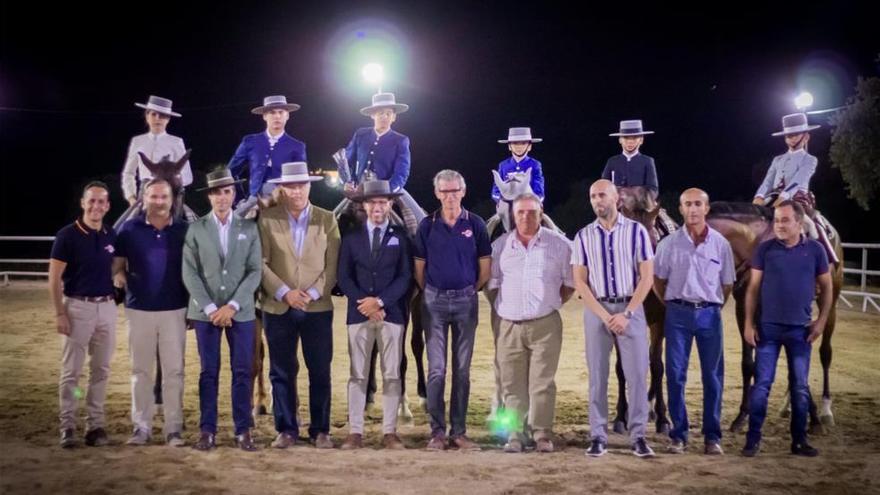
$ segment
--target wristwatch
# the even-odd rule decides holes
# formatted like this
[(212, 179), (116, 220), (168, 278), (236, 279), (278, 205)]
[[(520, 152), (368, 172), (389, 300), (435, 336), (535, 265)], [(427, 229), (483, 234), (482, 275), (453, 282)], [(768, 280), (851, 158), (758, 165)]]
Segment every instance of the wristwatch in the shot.
[(633, 315), (633, 313), (632, 311), (627, 309), (627, 310), (624, 311), (624, 316), (628, 319), (632, 319)]
[(382, 301), (382, 299), (377, 297), (376, 299), (378, 304), (380, 308), (384, 308), (385, 304), (384, 305), (384, 301)]

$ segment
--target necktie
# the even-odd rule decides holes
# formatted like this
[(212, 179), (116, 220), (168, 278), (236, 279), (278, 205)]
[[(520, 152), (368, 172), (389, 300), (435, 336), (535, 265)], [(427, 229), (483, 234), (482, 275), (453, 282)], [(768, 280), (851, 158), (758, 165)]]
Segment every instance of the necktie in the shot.
[(381, 244), (381, 229), (378, 227), (374, 227), (373, 232), (371, 250), (371, 256), (374, 260), (378, 258), (380, 248)]

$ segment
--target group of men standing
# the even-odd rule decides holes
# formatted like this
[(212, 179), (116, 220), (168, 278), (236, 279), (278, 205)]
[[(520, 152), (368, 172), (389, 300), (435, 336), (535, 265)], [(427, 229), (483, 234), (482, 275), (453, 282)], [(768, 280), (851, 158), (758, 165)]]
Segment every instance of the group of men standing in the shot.
[[(229, 166), (208, 174), (206, 188), (212, 211), (189, 226), (173, 216), (171, 185), (160, 178), (142, 183), (143, 212), (114, 231), (102, 222), (110, 204), (108, 186), (94, 181), (82, 191), (82, 217), (58, 232), (50, 266), (50, 290), (64, 344), (60, 387), (61, 446), (75, 446), (77, 383), (87, 351), (91, 356), (86, 444), (107, 444), (103, 407), (115, 332), (114, 286), (125, 287), (131, 363), (133, 433), (127, 443), (140, 446), (150, 441), (154, 411), (152, 370), (158, 355), (163, 373), (164, 441), (182, 447), (184, 364), (187, 318), (195, 329), (201, 362), (199, 451), (215, 448), (221, 339), (224, 332), (229, 343), (236, 446), (249, 452), (258, 449), (251, 435), (252, 367), (257, 291), (269, 352), (276, 436), (270, 445), (283, 449), (298, 443), (300, 436), (295, 387), (300, 340), (309, 377), (309, 440), (318, 448), (334, 448), (330, 433), (333, 290), (336, 283), (347, 299), (349, 435), (340, 447), (351, 450), (363, 447), (365, 401), (372, 348), (378, 345), (383, 379), (383, 445), (390, 449), (405, 448), (396, 431), (403, 376), (399, 373), (413, 281), (423, 293), (428, 362), (427, 405), (431, 429), (428, 450), (480, 450), (466, 434), (471, 367), (478, 318), (477, 293), (485, 288), (500, 319), (495, 347), (503, 405), (514, 414), (504, 451), (516, 453), (532, 442), (537, 452), (553, 452), (552, 429), (555, 412), (555, 377), (562, 345), (561, 307), (576, 291), (584, 303), (584, 332), (589, 380), (590, 457), (607, 452), (607, 389), (610, 351), (617, 344), (628, 385), (630, 444), (636, 457), (654, 456), (647, 442), (647, 326), (643, 303), (653, 289), (666, 306), (667, 368), (672, 422), (670, 453), (685, 452), (689, 427), (683, 396), (692, 341), (697, 340), (704, 386), (703, 421), (706, 454), (721, 454), (722, 334), (720, 311), (734, 283), (733, 258), (729, 243), (705, 222), (710, 200), (704, 190), (687, 189), (679, 199), (686, 226), (659, 243), (656, 255), (646, 228), (618, 212), (617, 180), (651, 175), (646, 161), (637, 171), (623, 162), (605, 167), (612, 180), (601, 179), (590, 185), (589, 198), (597, 219), (578, 232), (573, 243), (563, 235), (541, 226), (543, 197), (524, 193), (512, 205), (515, 228), (491, 244), (484, 220), (461, 206), (467, 185), (461, 173), (445, 169), (434, 176), (434, 193), (441, 207), (418, 221), (414, 240), (390, 221), (392, 204), (403, 198), (402, 208), (412, 206), (403, 187), (409, 167), (408, 138), (383, 141), (397, 112), (405, 109), (390, 96), (367, 107), (377, 126), (368, 133), (357, 131), (349, 148), (357, 151), (361, 134), (369, 135), (365, 158), (353, 151), (357, 180), (345, 181), (349, 199), (362, 205), (366, 217), (359, 227), (341, 237), (335, 215), (309, 202), (311, 183), (323, 178), (309, 175), (304, 145), (282, 132), (290, 112), (299, 106), (271, 96), (258, 109), (267, 123), (266, 133), (245, 138)], [(758, 377), (745, 456), (757, 453), (766, 400), (780, 346), (784, 344), (798, 379), (794, 381), (793, 454), (816, 455), (802, 431), (805, 427), (805, 385), (810, 342), (817, 337), (831, 304), (821, 303), (819, 321), (811, 323), (809, 304), (815, 279), (826, 289), (831, 280), (823, 248), (800, 234), (804, 214), (797, 203), (785, 201), (776, 206), (776, 239), (760, 245), (755, 256), (747, 309), (746, 342), (758, 345)], [(276, 189), (277, 204), (261, 209), (257, 222), (235, 214), (236, 171), (249, 161), (251, 181), (243, 210)], [(784, 290), (798, 297), (762, 312), (755, 331), (758, 289), (764, 298), (769, 291)], [(451, 352), (452, 380), (447, 422), (445, 389), (448, 348)], [(803, 264), (795, 278), (785, 263)], [(394, 164), (405, 163), (402, 181)], [(299, 155), (289, 161), (283, 149)]]

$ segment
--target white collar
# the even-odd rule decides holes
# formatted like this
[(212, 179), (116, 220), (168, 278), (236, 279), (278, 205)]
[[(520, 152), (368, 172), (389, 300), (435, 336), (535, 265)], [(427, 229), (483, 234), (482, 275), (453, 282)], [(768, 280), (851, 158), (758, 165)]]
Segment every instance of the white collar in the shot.
[(622, 152), (622, 153), (627, 159), (629, 161), (634, 157), (639, 154), (639, 150), (637, 149), (634, 153), (630, 154), (629, 154), (625, 151)]

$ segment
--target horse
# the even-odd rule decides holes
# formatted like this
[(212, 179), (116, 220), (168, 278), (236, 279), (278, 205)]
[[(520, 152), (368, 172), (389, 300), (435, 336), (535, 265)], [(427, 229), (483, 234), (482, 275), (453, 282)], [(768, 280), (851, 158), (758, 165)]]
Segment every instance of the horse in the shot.
[[(494, 181), (500, 192), (501, 198), (496, 204), (496, 212), (487, 222), (487, 229), (490, 239), (494, 239), (514, 228), (512, 217), (513, 202), (520, 196), (527, 193), (533, 193), (531, 186), (531, 168), (523, 172), (510, 172), (504, 181), (496, 170), (492, 170)], [(496, 357), (494, 362), (495, 378), (495, 388), (489, 415), (487, 419), (490, 422), (494, 421), (497, 410), (503, 406), (502, 393), (499, 370), (499, 364)], [(487, 291), (483, 291), (491, 308), (490, 323), (493, 335), (493, 342), (497, 344), (497, 340), (500, 327), (500, 318), (494, 308), (494, 300)], [(542, 226), (555, 231), (564, 235), (563, 231), (559, 229), (549, 216), (545, 212), (542, 216)]]
[[(182, 219), (189, 224), (198, 218), (195, 214), (184, 202), (184, 189), (180, 173), (189, 158), (192, 150), (190, 149), (176, 162), (167, 155), (157, 162), (153, 162), (142, 152), (137, 152), (144, 166), (150, 171), (153, 178), (165, 180), (170, 184), (174, 200), (171, 211), (174, 219)], [(141, 193), (135, 203), (128, 208), (114, 223), (113, 228), (117, 230), (126, 221), (141, 213), (143, 209), (143, 199)]]
[[(664, 373), (663, 348), (665, 313), (665, 305), (652, 290), (646, 298), (643, 305), (649, 332), (650, 383), (647, 400), (652, 404), (650, 420), (655, 421), (657, 433), (668, 433), (670, 426), (663, 391), (663, 377)], [(654, 249), (662, 238), (679, 227), (670, 219), (654, 200), (650, 191), (642, 186), (620, 187), (619, 213), (643, 225), (646, 229)], [(627, 416), (628, 404), (626, 400), (626, 382), (620, 358), (619, 348), (615, 346), (617, 357), (615, 371), (618, 381), (618, 399), (615, 417), (613, 421), (613, 431), (620, 434), (627, 430)]]
[[(737, 269), (737, 280), (733, 292), (736, 308), (736, 318), (741, 337), (743, 332), (745, 320), (745, 294), (750, 278), (750, 264), (754, 251), (758, 244), (774, 237), (772, 226), (772, 209), (747, 203), (725, 202), (711, 202), (707, 221), (711, 227), (720, 232), (731, 244)], [(810, 398), (810, 432), (815, 433), (824, 432), (823, 426), (834, 427), (834, 422), (829, 382), (829, 374), (832, 357), (832, 348), (831, 341), (836, 323), (836, 308), (843, 282), (843, 252), (840, 238), (833, 226), (829, 222), (824, 222), (830, 234), (829, 239), (840, 263), (833, 264), (831, 269), (833, 301), (826, 326), (823, 331), (820, 347), (820, 359), (823, 370), (823, 401), (820, 414), (811, 393)], [(741, 432), (748, 420), (750, 393), (755, 372), (754, 350), (743, 340), (741, 340), (742, 356), (741, 365), (743, 380), (743, 393), (738, 414), (729, 427), (731, 432)]]

